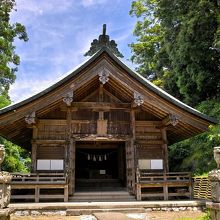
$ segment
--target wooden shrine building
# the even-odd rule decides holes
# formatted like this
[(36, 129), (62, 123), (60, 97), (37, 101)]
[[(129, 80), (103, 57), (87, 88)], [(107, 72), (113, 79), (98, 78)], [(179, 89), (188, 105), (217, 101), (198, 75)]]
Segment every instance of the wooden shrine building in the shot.
[[(34, 189), (35, 193), (33, 198), (37, 201), (42, 198), (49, 198), (47, 194), (41, 197), (40, 189), (44, 187), (48, 189), (57, 188), (64, 183), (64, 200), (68, 202), (68, 195), (74, 198), (75, 192), (86, 190), (101, 190), (105, 188), (111, 191), (111, 185), (115, 188), (120, 187), (131, 194), (135, 194), (137, 199), (153, 196), (157, 192), (153, 189), (157, 183), (162, 183), (160, 196), (169, 199), (169, 192), (176, 196), (178, 191), (168, 190), (170, 180), (171, 187), (176, 186), (190, 187), (190, 180), (186, 174), (175, 174), (169, 173), (168, 160), (168, 145), (194, 136), (207, 130), (210, 125), (216, 121), (181, 102), (151, 83), (143, 77), (126, 66), (118, 57), (123, 57), (117, 48), (117, 44), (106, 35), (104, 25), (103, 34), (93, 41), (90, 50), (85, 54), (91, 56), (87, 61), (64, 77), (59, 81), (45, 90), (23, 101), (9, 106), (0, 110), (0, 135), (31, 152), (32, 162), (32, 174), (24, 176), (20, 174), (14, 177), (12, 188), (17, 189)], [(16, 198), (25, 198), (18, 194)], [(144, 169), (145, 173), (141, 174)]]

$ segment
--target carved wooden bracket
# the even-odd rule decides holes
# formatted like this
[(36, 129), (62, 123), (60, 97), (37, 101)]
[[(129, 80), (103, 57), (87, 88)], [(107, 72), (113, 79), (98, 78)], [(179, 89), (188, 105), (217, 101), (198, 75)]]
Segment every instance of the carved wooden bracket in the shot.
[(179, 123), (179, 117), (177, 115), (173, 114), (169, 114), (170, 125), (171, 123), (174, 127), (175, 126)]
[(142, 95), (139, 93), (135, 91), (134, 94), (134, 102), (137, 106), (141, 106), (144, 102), (144, 98), (143, 95)]
[(109, 75), (110, 75), (108, 71), (104, 68), (102, 71), (100, 71), (98, 75), (99, 75), (99, 81), (103, 84), (107, 83), (109, 80)]
[(66, 96), (63, 98), (63, 102), (67, 104), (67, 106), (71, 106), (71, 104), (73, 101), (73, 91), (69, 92), (68, 92)]
[(33, 124), (35, 124), (36, 123), (35, 118), (36, 120), (36, 116), (35, 112), (33, 112), (29, 114), (25, 117), (25, 122), (30, 125)]

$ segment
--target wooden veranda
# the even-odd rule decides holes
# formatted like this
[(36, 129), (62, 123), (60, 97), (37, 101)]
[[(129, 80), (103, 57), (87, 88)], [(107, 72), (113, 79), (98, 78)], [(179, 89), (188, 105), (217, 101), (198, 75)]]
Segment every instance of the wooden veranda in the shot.
[[(33, 173), (27, 174), (17, 173), (13, 173), (12, 185), (12, 195), (11, 197), (12, 201), (20, 200), (21, 201), (32, 201), (36, 202), (49, 201), (55, 201), (62, 200), (67, 203), (68, 199), (68, 187), (67, 176), (63, 173)], [(157, 199), (167, 200), (175, 198), (182, 199), (192, 199), (192, 193), (193, 185), (191, 175), (191, 173), (180, 172), (164, 173), (149, 173), (144, 170), (137, 169), (136, 176), (136, 184), (135, 196), (138, 201), (152, 198)]]

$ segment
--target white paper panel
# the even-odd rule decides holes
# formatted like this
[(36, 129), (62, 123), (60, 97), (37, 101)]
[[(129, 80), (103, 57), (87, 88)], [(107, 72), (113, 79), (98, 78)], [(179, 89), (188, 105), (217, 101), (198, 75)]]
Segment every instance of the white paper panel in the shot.
[(63, 170), (63, 160), (51, 160), (51, 170)]
[(138, 165), (139, 169), (151, 169), (150, 166), (150, 160), (144, 159), (139, 159), (138, 161)]
[(50, 170), (50, 160), (37, 160), (37, 170)]
[(163, 169), (163, 160), (159, 159), (155, 159), (151, 160), (151, 169)]

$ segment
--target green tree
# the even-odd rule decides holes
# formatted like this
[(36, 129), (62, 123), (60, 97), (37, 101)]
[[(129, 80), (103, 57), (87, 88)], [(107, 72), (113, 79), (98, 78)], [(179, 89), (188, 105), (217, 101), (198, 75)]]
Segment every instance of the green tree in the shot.
[(210, 1), (206, 0), (138, 0), (132, 2), (131, 14), (137, 16), (139, 19), (135, 28), (134, 35), (137, 36), (137, 42), (130, 45), (133, 52), (132, 61), (139, 64), (138, 71), (142, 74), (147, 75), (149, 79), (155, 80), (156, 84), (161, 86), (170, 93), (187, 103), (194, 106), (201, 101), (214, 98), (219, 98), (220, 94), (220, 67), (219, 63), (220, 59), (220, 53), (217, 34), (218, 25), (217, 18), (219, 14), (219, 6), (217, 0)]
[[(130, 45), (133, 52), (131, 60), (138, 65), (137, 71), (138, 71), (156, 84), (164, 89), (169, 93), (204, 113), (219, 119), (220, 111), (220, 10), (220, 6), (217, 0), (210, 1), (205, 0), (137, 0), (132, 2), (130, 14), (139, 18), (133, 34), (136, 36), (136, 41)], [(202, 134), (169, 147), (170, 165), (171, 171), (187, 170), (191, 170), (196, 173), (200, 173), (207, 172), (215, 166), (213, 158), (213, 147), (220, 145), (220, 125), (210, 127), (210, 130)]]
[(17, 38), (21, 40), (27, 41), (28, 39), (26, 31), (24, 26), (19, 23), (12, 24), (10, 21), (10, 14), (15, 7), (15, 0), (1, 0), (0, 3), (0, 94), (4, 93), (6, 96), (10, 86), (14, 81), (16, 77), (15, 73), (20, 62), (20, 58), (19, 57), (15, 52), (14, 39)]
[[(220, 124), (216, 126), (210, 126), (209, 131), (206, 132), (197, 136), (184, 141), (180, 142), (169, 147), (169, 155), (170, 167), (171, 171), (175, 171), (184, 170), (188, 171), (190, 170), (197, 174), (201, 174), (205, 172), (205, 173), (216, 167), (216, 164), (213, 157), (213, 147), (220, 146)], [(214, 117), (220, 121), (220, 101), (212, 100), (204, 101), (200, 103), (197, 107), (197, 109), (204, 113)]]
[[(21, 40), (27, 41), (28, 39), (26, 31), (24, 26), (19, 23), (12, 24), (10, 21), (10, 14), (15, 8), (15, 0), (1, 0), (0, 3), (0, 108), (3, 108), (11, 103), (8, 95), (8, 91), (10, 86), (14, 81), (16, 77), (15, 73), (20, 62), (20, 58), (15, 52), (14, 40), (17, 38)], [(17, 171), (27, 172), (28, 168), (28, 164), (30, 163), (30, 157), (29, 153), (20, 147), (0, 137), (0, 143), (5, 146), (6, 153), (6, 157), (4, 162), (2, 166), (2, 169), (12, 172)]]
[(1, 168), (6, 171), (11, 172), (28, 172), (30, 169), (31, 160), (30, 157), (30, 152), (27, 151), (19, 146), (16, 145), (2, 138), (1, 137), (0, 142), (5, 146), (6, 156)]

